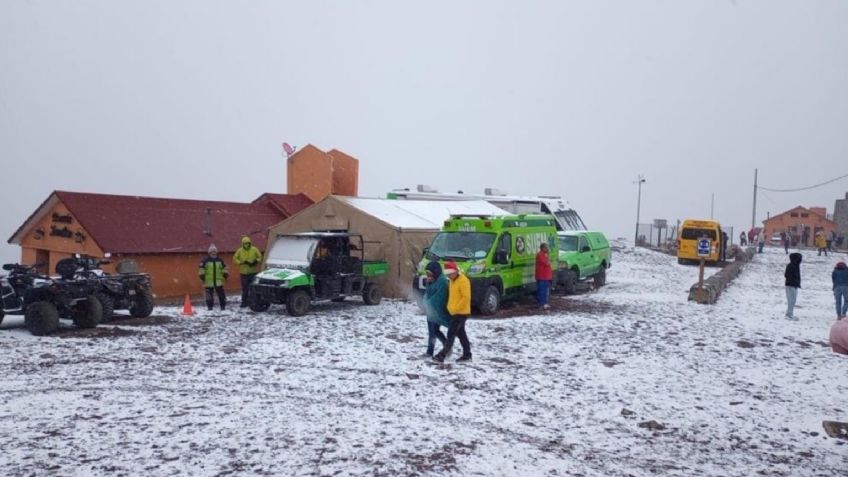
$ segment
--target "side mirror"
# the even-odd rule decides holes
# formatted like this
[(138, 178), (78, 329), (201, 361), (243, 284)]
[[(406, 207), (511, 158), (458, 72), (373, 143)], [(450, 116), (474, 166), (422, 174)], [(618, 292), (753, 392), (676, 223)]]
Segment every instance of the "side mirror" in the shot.
[(581, 250), (581, 252), (590, 252), (591, 250), (592, 249), (588, 246), (584, 246)]

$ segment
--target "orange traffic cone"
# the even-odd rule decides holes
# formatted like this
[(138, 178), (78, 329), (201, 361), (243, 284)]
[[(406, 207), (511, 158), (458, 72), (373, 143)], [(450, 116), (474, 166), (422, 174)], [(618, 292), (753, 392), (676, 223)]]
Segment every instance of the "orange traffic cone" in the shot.
[(182, 315), (186, 316), (190, 316), (194, 315), (191, 302), (189, 294), (185, 295), (183, 310)]

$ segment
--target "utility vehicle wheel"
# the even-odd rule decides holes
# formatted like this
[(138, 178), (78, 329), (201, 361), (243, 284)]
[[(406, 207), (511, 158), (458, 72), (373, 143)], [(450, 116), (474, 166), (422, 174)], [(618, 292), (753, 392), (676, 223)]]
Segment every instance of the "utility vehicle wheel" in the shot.
[(75, 308), (73, 316), (73, 321), (76, 326), (82, 328), (94, 328), (99, 324), (103, 316), (101, 303), (95, 295), (90, 295), (83, 301), (78, 303)]
[(378, 305), (381, 301), (382, 296), (381, 291), (379, 287), (376, 283), (369, 283), (364, 287), (363, 294), (363, 299), (366, 305)]
[(563, 274), (561, 284), (563, 290), (565, 294), (571, 294), (575, 293), (577, 277), (577, 273), (573, 270), (565, 270)]
[(108, 295), (105, 293), (99, 292), (95, 294), (102, 307), (102, 316), (104, 321), (111, 319), (114, 313), (114, 300)]
[(254, 296), (249, 299), (248, 305), (250, 309), (255, 312), (264, 312), (268, 310), (271, 304), (270, 302), (262, 300)]
[(606, 268), (605, 264), (601, 264), (601, 268), (594, 276), (594, 284), (595, 288), (600, 288), (606, 284)]
[(38, 336), (46, 335), (57, 330), (59, 326), (59, 314), (57, 309), (52, 303), (41, 301), (30, 304), (26, 307), (25, 318), (25, 326), (33, 335)]
[(132, 317), (141, 318), (145, 318), (151, 315), (154, 308), (154, 299), (152, 293), (149, 289), (145, 289), (138, 292), (133, 299), (129, 310)]
[(308, 293), (303, 290), (295, 290), (288, 295), (286, 303), (286, 309), (289, 315), (294, 316), (301, 316), (307, 313), (310, 307), (310, 298)]
[(500, 306), (501, 296), (497, 287), (491, 284), (486, 290), (482, 300), (478, 306), (479, 312), (483, 315), (491, 315), (497, 312)]

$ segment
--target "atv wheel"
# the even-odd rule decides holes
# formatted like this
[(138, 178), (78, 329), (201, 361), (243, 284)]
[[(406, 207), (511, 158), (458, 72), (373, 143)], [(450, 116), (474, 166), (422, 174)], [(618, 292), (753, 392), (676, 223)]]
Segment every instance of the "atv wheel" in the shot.
[(366, 305), (378, 305), (381, 301), (382, 296), (381, 291), (379, 287), (376, 283), (369, 283), (364, 287), (363, 294), (363, 299)]
[(484, 295), (478, 307), (479, 312), (483, 315), (491, 315), (497, 312), (499, 308), (501, 299), (501, 295), (497, 287), (491, 284), (486, 290)]
[(294, 316), (301, 316), (307, 313), (310, 307), (310, 298), (308, 293), (303, 290), (295, 290), (288, 295), (286, 303), (286, 309), (289, 315)]
[(59, 326), (59, 313), (55, 306), (51, 303), (43, 301), (39, 301), (31, 304), (26, 307), (25, 316), (25, 326), (34, 336), (43, 336), (55, 332)]
[(255, 312), (264, 312), (268, 310), (271, 304), (270, 302), (262, 300), (254, 296), (251, 296), (248, 302), (250, 309)]
[(103, 311), (101, 303), (95, 295), (90, 295), (84, 300), (76, 305), (73, 316), (73, 321), (76, 326), (82, 328), (94, 328), (99, 324), (103, 316)]
[(143, 318), (150, 316), (154, 308), (154, 299), (152, 293), (149, 289), (144, 289), (139, 291), (133, 300), (129, 310), (132, 317)]
[(95, 294), (102, 307), (102, 316), (104, 321), (110, 320), (114, 313), (114, 300), (110, 296), (105, 293), (100, 292)]
[(574, 270), (565, 270), (562, 276), (562, 280), (561, 282), (562, 288), (565, 294), (571, 294), (575, 293), (576, 286), (577, 274)]
[(600, 288), (606, 284), (606, 267), (603, 263), (601, 266), (602, 267), (594, 276), (594, 284), (595, 288)]

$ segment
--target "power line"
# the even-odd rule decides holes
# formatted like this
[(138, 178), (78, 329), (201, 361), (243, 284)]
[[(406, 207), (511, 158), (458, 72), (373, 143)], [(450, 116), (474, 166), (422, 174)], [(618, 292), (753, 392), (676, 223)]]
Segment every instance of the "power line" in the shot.
[(769, 188), (758, 186), (758, 190), (759, 189), (771, 192), (781, 192), (779, 193), (788, 192), (795, 192), (813, 189), (832, 183), (844, 178), (848, 177), (848, 174), (846, 174), (835, 178), (821, 183), (806, 187), (791, 189), (777, 189)]

